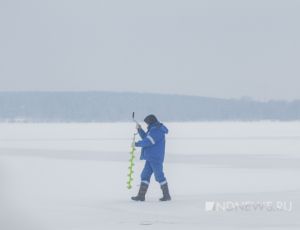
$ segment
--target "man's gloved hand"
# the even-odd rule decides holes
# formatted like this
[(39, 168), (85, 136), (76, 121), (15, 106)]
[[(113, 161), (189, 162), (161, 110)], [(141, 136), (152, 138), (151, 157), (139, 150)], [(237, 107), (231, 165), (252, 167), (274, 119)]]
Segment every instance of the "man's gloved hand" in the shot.
[(137, 123), (136, 126), (136, 128), (137, 130), (142, 129), (141, 125)]

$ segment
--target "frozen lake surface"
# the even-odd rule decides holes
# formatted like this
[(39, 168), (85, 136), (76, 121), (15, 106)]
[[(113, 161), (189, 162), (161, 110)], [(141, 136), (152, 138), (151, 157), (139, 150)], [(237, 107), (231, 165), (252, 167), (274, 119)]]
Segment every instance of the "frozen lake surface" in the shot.
[[(173, 201), (165, 203), (158, 202), (161, 192), (159, 186), (153, 179), (144, 203), (135, 203), (129, 198), (137, 193), (139, 182), (139, 174), (144, 162), (136, 161), (134, 186), (132, 190), (126, 189), (129, 153), (134, 124), (129, 123), (53, 124), (0, 124), (0, 230), (79, 230), (114, 229), (273, 229), (300, 229), (300, 122), (202, 122), (200, 123), (174, 123), (166, 124), (170, 130), (167, 140), (167, 151), (165, 169)], [(260, 210), (244, 210), (240, 208), (232, 209), (207, 211), (206, 202), (222, 203), (267, 202), (289, 204), (280, 210), (269, 210), (265, 207)]]

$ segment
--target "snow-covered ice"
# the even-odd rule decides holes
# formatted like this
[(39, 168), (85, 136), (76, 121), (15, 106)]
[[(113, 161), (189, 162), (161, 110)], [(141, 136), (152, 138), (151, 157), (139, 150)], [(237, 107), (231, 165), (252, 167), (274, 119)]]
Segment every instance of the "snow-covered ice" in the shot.
[[(136, 161), (134, 187), (131, 191), (126, 189), (130, 141), (134, 130), (134, 124), (129, 123), (51, 124), (0, 124), (0, 180), (1, 184), (0, 201), (0, 230), (83, 230), (106, 229), (274, 229), (300, 229), (300, 122), (201, 122), (199, 123), (174, 123), (166, 124), (170, 130), (167, 140), (167, 150), (165, 172), (168, 179), (173, 200), (165, 203), (158, 202), (161, 192), (159, 186), (153, 179), (145, 203), (133, 202), (129, 198), (137, 193), (139, 182), (139, 173), (144, 162)], [(204, 207), (207, 201), (259, 202), (266, 201), (281, 201), (292, 202), (292, 210), (280, 211), (257, 210), (245, 211), (218, 211), (207, 212)]]

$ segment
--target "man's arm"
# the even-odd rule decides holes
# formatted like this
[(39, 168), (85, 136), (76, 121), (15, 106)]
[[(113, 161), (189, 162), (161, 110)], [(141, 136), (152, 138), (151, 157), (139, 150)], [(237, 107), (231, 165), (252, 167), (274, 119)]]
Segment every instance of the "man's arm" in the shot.
[(163, 134), (157, 131), (152, 131), (154, 132), (150, 132), (147, 136), (145, 132), (145, 137), (140, 141), (136, 142), (135, 146), (138, 147), (142, 147), (142, 148), (151, 146), (156, 144), (163, 136)]
[(139, 134), (142, 140), (143, 139), (146, 137), (146, 132), (141, 128), (143, 127), (139, 126), (137, 128)]

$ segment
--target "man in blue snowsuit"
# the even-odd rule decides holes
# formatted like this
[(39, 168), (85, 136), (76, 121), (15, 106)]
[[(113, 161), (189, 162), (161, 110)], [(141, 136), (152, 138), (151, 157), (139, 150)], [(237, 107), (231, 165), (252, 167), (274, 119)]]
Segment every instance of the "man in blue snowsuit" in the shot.
[(156, 180), (160, 185), (163, 193), (163, 197), (159, 201), (167, 201), (172, 200), (169, 193), (168, 184), (163, 171), (163, 166), (165, 151), (165, 136), (168, 132), (168, 129), (161, 123), (157, 119), (154, 115), (150, 115), (145, 118), (145, 122), (148, 126), (147, 132), (144, 131), (140, 125), (137, 125), (137, 129), (140, 136), (142, 140), (135, 143), (135, 147), (141, 147), (141, 160), (146, 160), (144, 168), (141, 174), (141, 182), (139, 191), (137, 196), (131, 198), (135, 201), (145, 201), (145, 195), (148, 189), (148, 188), (152, 174), (154, 174)]

